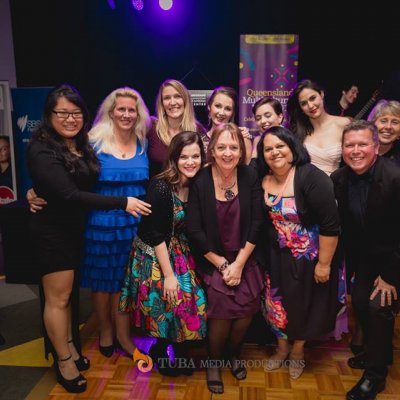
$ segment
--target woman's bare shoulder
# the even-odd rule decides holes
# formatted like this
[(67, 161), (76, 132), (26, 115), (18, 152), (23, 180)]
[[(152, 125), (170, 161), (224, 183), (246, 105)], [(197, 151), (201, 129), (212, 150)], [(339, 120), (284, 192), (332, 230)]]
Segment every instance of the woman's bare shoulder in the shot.
[(334, 119), (334, 123), (338, 126), (343, 129), (344, 127), (350, 123), (352, 119), (349, 117), (336, 116), (332, 116)]

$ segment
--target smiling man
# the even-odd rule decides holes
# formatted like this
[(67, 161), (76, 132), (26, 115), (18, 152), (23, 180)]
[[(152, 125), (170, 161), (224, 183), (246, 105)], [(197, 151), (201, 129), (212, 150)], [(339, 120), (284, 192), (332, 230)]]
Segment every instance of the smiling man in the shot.
[(364, 352), (348, 360), (350, 368), (365, 369), (362, 379), (347, 393), (347, 400), (365, 400), (374, 399), (379, 392), (384, 390), (388, 367), (392, 363), (393, 353), (392, 343), (395, 312), (398, 305), (398, 292), (400, 280), (400, 231), (398, 227), (400, 223), (400, 167), (390, 160), (378, 155), (379, 140), (377, 130), (373, 123), (361, 120), (353, 122), (346, 126), (343, 132), (342, 151), (344, 160), (347, 165), (336, 171), (331, 176), (333, 181), (341, 219), (342, 235), (345, 252), (346, 265), (355, 275), (355, 281), (352, 293), (352, 303), (364, 335)]
[(344, 116), (349, 116), (354, 117), (355, 113), (353, 109), (353, 106), (357, 99), (359, 92), (359, 87), (357, 83), (352, 83), (348, 82), (343, 85), (342, 89), (342, 93), (340, 99), (336, 102), (328, 107), (329, 113), (333, 115)]

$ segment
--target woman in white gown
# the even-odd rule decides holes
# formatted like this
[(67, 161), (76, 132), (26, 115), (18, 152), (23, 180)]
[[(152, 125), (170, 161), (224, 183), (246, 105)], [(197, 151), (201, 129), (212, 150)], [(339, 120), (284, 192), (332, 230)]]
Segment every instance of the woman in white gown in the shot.
[(289, 99), (287, 108), (289, 119), (289, 128), (293, 132), (302, 140), (310, 155), (312, 163), (329, 175), (340, 166), (341, 159), (341, 151), (342, 133), (345, 126), (352, 120), (347, 117), (334, 116), (327, 113), (324, 104), (324, 92), (318, 84), (310, 80), (303, 80), (297, 84)]

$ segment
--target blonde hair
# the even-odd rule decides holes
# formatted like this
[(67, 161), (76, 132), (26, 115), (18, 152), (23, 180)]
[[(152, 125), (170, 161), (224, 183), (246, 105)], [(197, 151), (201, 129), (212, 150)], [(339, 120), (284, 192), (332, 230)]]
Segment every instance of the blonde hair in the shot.
[(130, 97), (136, 101), (137, 114), (138, 114), (137, 120), (133, 128), (132, 132), (138, 139), (142, 147), (141, 154), (145, 151), (146, 134), (150, 126), (151, 122), (148, 110), (140, 94), (135, 90), (129, 87), (121, 87), (110, 93), (102, 102), (98, 110), (92, 127), (88, 134), (91, 143), (97, 153), (105, 153), (112, 154), (113, 149), (114, 135), (113, 131), (114, 123), (111, 117), (111, 114), (116, 105), (116, 99), (119, 97)]
[(156, 115), (157, 113), (156, 131), (158, 136), (163, 143), (168, 146), (171, 142), (171, 138), (169, 132), (169, 126), (167, 117), (162, 100), (162, 93), (165, 87), (170, 86), (178, 92), (182, 98), (184, 103), (184, 110), (180, 127), (182, 131), (190, 131), (197, 132), (197, 123), (189, 92), (185, 86), (179, 81), (172, 79), (168, 79), (162, 83), (158, 92), (156, 99)]
[(377, 103), (368, 116), (368, 121), (370, 121), (374, 122), (379, 118), (387, 114), (391, 114), (398, 118), (400, 118), (400, 102), (393, 100), (388, 100), (382, 99)]

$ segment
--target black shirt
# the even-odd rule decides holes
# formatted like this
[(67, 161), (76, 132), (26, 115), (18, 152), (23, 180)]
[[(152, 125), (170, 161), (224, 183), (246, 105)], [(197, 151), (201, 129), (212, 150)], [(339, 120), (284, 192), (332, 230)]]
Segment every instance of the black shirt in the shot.
[(356, 174), (353, 170), (350, 170), (349, 175), (349, 181), (348, 179), (349, 188), (348, 192), (349, 210), (355, 225), (354, 227), (361, 235), (364, 227), (364, 223), (366, 211), (368, 195), (375, 167), (375, 162), (365, 173), (360, 175)]

